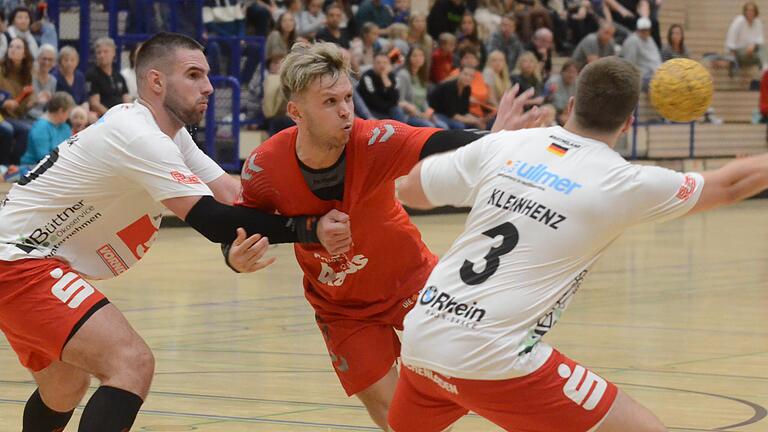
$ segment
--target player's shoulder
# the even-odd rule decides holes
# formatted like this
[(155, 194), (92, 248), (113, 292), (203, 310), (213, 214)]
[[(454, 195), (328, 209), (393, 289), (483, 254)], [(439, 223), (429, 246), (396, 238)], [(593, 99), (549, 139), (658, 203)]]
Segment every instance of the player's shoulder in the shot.
[(280, 132), (274, 135), (253, 150), (245, 161), (242, 169), (241, 176), (243, 180), (247, 180), (253, 181), (264, 178), (267, 174), (274, 176), (279, 176), (284, 175), (285, 170), (280, 169), (290, 162), (288, 159), (295, 156), (295, 152), (291, 150), (291, 145), (295, 137), (296, 127), (291, 127)]
[(273, 157), (281, 153), (279, 150), (283, 150), (295, 140), (297, 129), (296, 125), (285, 129), (270, 137), (251, 152), (252, 156), (257, 155), (260, 157)]
[(414, 127), (391, 119), (373, 120), (367, 120), (355, 118), (350, 139), (350, 145), (357, 147), (363, 147), (373, 149), (381, 146), (377, 145), (395, 142), (406, 137), (413, 137), (415, 133), (421, 132), (427, 137), (440, 130), (438, 129), (421, 127)]

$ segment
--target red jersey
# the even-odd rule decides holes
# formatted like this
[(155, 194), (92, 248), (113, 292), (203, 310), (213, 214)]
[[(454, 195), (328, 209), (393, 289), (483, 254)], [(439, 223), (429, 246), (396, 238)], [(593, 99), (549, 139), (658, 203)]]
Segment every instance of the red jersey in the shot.
[(302, 174), (296, 153), (297, 127), (289, 128), (272, 137), (255, 149), (244, 164), (242, 176), (242, 199), (238, 204), (267, 211), (275, 211), (285, 216), (322, 215), (334, 208), (349, 215), (353, 242), (351, 250), (345, 254), (332, 256), (319, 244), (294, 244), (295, 256), (304, 273), (305, 296), (317, 311), (351, 318), (366, 318), (385, 311), (421, 289), (437, 260), (422, 241), (421, 236), (396, 198), (394, 180), (408, 173), (417, 162), (424, 143), (439, 129), (411, 127), (393, 120), (367, 120), (355, 119), (345, 152), (346, 162), (343, 200), (321, 200), (311, 191)]

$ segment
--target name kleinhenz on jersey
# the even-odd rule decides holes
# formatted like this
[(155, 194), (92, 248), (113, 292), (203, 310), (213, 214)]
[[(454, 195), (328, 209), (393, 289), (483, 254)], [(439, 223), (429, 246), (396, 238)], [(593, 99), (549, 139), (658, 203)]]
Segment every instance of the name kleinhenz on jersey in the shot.
[(566, 221), (567, 217), (531, 199), (518, 197), (502, 190), (494, 188), (491, 192), (488, 200), (486, 204), (491, 205), (504, 210), (528, 216), (533, 219), (555, 230), (557, 230), (562, 222)]

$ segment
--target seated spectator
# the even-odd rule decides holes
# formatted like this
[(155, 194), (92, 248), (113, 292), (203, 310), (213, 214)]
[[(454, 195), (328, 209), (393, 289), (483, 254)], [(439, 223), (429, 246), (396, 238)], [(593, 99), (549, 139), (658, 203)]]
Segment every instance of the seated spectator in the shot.
[(127, 103), (131, 102), (127, 87), (125, 80), (119, 72), (114, 66), (115, 52), (115, 43), (111, 38), (105, 37), (101, 37), (95, 43), (95, 51), (96, 63), (86, 74), (86, 81), (89, 88), (89, 104), (91, 109), (100, 117), (112, 107), (121, 103)]
[(567, 112), (568, 103), (571, 97), (575, 96), (576, 84), (575, 86), (579, 71), (578, 66), (573, 60), (569, 59), (563, 64), (559, 75), (553, 75), (545, 85), (546, 101), (550, 102), (555, 110), (558, 123), (562, 125), (566, 122), (568, 113)]
[(56, 63), (56, 50), (52, 45), (44, 44), (40, 48), (36, 62), (37, 66), (34, 70), (32, 83), (36, 99), (34, 105), (30, 109), (29, 114), (30, 118), (39, 119), (44, 113), (45, 108), (54, 93), (56, 92), (57, 82), (56, 78), (50, 73)]
[(518, 56), (523, 52), (523, 45), (516, 33), (516, 20), (514, 14), (510, 13), (502, 17), (499, 31), (492, 34), (487, 44), (487, 51), (490, 52), (494, 50), (498, 50), (504, 53), (506, 59), (510, 70), (514, 70), (517, 63)]
[[(29, 29), (40, 46), (48, 44), (54, 47), (58, 51), (58, 32), (56, 26), (52, 23), (48, 17), (48, 4), (50, 3), (45, 0), (27, 1), (26, 3), (32, 13), (32, 20)], [(6, 1), (6, 6), (15, 2)]]
[(299, 35), (309, 40), (313, 39), (318, 31), (326, 24), (326, 17), (322, 10), (323, 6), (323, 0), (306, 0), (306, 8), (297, 16), (296, 30)]
[(69, 123), (72, 129), (72, 133), (73, 135), (78, 133), (87, 127), (89, 123), (88, 113), (83, 107), (79, 106), (75, 106), (70, 113), (69, 119)]
[(426, 22), (427, 24), (426, 17), (422, 14), (414, 11), (410, 16), (408, 24), (409, 28), (407, 42), (412, 46), (418, 46), (423, 49), (427, 60), (427, 65), (429, 65), (429, 61), (432, 57), (434, 41), (427, 31)]
[(689, 58), (690, 56), (685, 44), (684, 35), (684, 31), (681, 25), (677, 24), (674, 24), (669, 27), (667, 38), (667, 45), (662, 49), (661, 56), (663, 62), (675, 58)]
[(586, 65), (600, 58), (610, 56), (616, 55), (616, 43), (614, 39), (614, 35), (616, 30), (612, 23), (604, 21), (596, 33), (593, 33), (587, 36), (578, 44), (573, 53), (572, 57), (580, 69)]
[(358, 88), (359, 93), (374, 116), (379, 119), (393, 119), (398, 121), (405, 122), (406, 120), (402, 111), (399, 107), (399, 93), (397, 88), (397, 84), (388, 55), (384, 52), (380, 52), (375, 55), (373, 68), (368, 70), (362, 76)]
[[(407, 41), (408, 29), (407, 25), (400, 23), (393, 23), (389, 29), (389, 46), (388, 48), (391, 53), (392, 58), (400, 58), (404, 61), (404, 56), (410, 51), (410, 47)], [(398, 64), (402, 64), (402, 61), (398, 63), (397, 61), (393, 60), (393, 63)], [(397, 49), (397, 52), (393, 52), (394, 49)]]
[(461, 70), (459, 76), (455, 79), (446, 81), (436, 86), (429, 95), (430, 106), (434, 107), (436, 112), (435, 116), (443, 122), (448, 125), (450, 129), (462, 129), (469, 128), (486, 129), (489, 120), (479, 118), (469, 113), (469, 108), (471, 89), (471, 85), (476, 71), (470, 67), (466, 67)]
[(658, 47), (651, 37), (651, 22), (648, 18), (642, 17), (637, 20), (637, 30), (626, 39), (622, 47), (621, 56), (634, 65), (640, 70), (643, 77), (644, 88), (646, 88), (656, 70), (661, 64), (661, 55)]
[(25, 41), (33, 58), (37, 57), (39, 48), (36, 40), (30, 29), (30, 26), (32, 22), (32, 15), (29, 9), (24, 6), (19, 6), (12, 11), (9, 17), (9, 26), (6, 32), (9, 39), (18, 37)]
[(489, 54), (487, 63), (483, 73), (483, 77), (490, 91), (490, 98), (496, 106), (500, 102), (501, 98), (506, 91), (510, 89), (512, 85), (509, 70), (503, 52), (496, 50)]
[(530, 52), (525, 52), (519, 56), (516, 72), (511, 78), (513, 84), (519, 85), (519, 92), (521, 93), (530, 89), (534, 89), (534, 96), (525, 103), (528, 107), (542, 104), (544, 100), (543, 94), (544, 90), (543, 81), (541, 77), (540, 66), (534, 54)]
[(356, 65), (360, 68), (361, 73), (373, 67), (374, 55), (382, 50), (382, 45), (379, 40), (380, 30), (376, 23), (368, 22), (362, 25), (361, 32), (361, 39), (356, 43), (351, 44), (352, 63)]
[(287, 99), (282, 91), (279, 70), (281, 64), (284, 58), (284, 54), (277, 54), (267, 60), (268, 69), (264, 79), (264, 88), (263, 111), (269, 135), (273, 135), (284, 129), (294, 125), (294, 123), (288, 116), (286, 111), (287, 105)]
[(554, 38), (552, 31), (547, 28), (543, 27), (536, 30), (533, 35), (531, 42), (525, 46), (525, 50), (532, 52), (536, 57), (540, 64), (540, 69), (542, 73), (542, 78), (546, 81), (549, 77), (552, 71), (552, 61)]
[(79, 63), (79, 54), (72, 46), (64, 46), (60, 49), (58, 61), (58, 67), (53, 74), (56, 79), (56, 91), (63, 91), (68, 93), (73, 97), (75, 104), (84, 108), (88, 113), (89, 107), (85, 76), (77, 67)]
[(55, 148), (67, 139), (72, 135), (72, 130), (67, 121), (74, 106), (74, 100), (67, 92), (55, 92), (51, 97), (46, 106), (44, 115), (37, 120), (33, 124), (29, 134), (27, 147), (25, 152), (21, 158), (21, 165), (33, 166), (38, 163)]
[(479, 56), (473, 49), (467, 48), (462, 52), (458, 68), (452, 71), (449, 79), (456, 78), (459, 74), (461, 69), (465, 67), (470, 67), (475, 70), (471, 84), (470, 103), (469, 112), (478, 118), (482, 118), (494, 115), (498, 105), (490, 98), (490, 89), (486, 83), (483, 75), (479, 70)]
[(427, 95), (428, 73), (425, 51), (418, 46), (414, 46), (407, 54), (403, 67), (398, 70), (396, 74), (397, 86), (400, 98), (399, 105), (406, 116), (406, 123), (413, 126), (437, 127), (447, 129), (447, 125), (437, 119), (434, 115), (434, 110), (428, 104)]
[(409, 24), (410, 16), (410, 8), (411, 10), (410, 0), (395, 0), (393, 8), (393, 23)]
[(454, 35), (449, 33), (442, 33), (438, 41), (438, 47), (432, 52), (430, 75), (430, 81), (434, 83), (439, 83), (445, 80), (449, 76), (453, 69), (454, 53), (456, 50), (456, 39)]
[(317, 41), (330, 42), (340, 46), (346, 49), (350, 49), (350, 36), (347, 29), (341, 27), (342, 21), (344, 16), (342, 8), (337, 3), (332, 3), (326, 10), (326, 25), (318, 31), (315, 37)]
[(33, 106), (35, 99), (32, 83), (32, 77), (33, 59), (24, 39), (12, 38), (9, 43), (6, 55), (0, 62), (0, 89), (3, 99), (0, 111), (5, 120), (2, 126), (7, 129), (5, 133), (9, 132), (13, 134), (13, 142), (9, 158), (10, 164), (18, 165), (21, 156), (26, 148), (28, 135), (32, 122), (28, 115), (29, 110)]
[(467, 49), (471, 49), (479, 54), (479, 65), (478, 69), (482, 70), (485, 64), (487, 55), (485, 45), (479, 37), (477, 24), (471, 12), (467, 11), (462, 18), (460, 26), (456, 33), (457, 43), (457, 51), (461, 52)]
[(739, 66), (744, 67), (752, 65), (756, 65), (764, 69), (768, 69), (768, 57), (764, 43), (763, 28), (761, 20), (758, 18), (759, 12), (756, 2), (748, 1), (743, 5), (742, 14), (734, 18), (728, 31), (725, 45), (728, 52), (734, 56)]
[(360, 5), (358, 10), (355, 16), (355, 20), (358, 26), (365, 26), (366, 23), (373, 23), (380, 29), (384, 31), (393, 23), (394, 16), (391, 8), (380, 0), (364, 0)]
[(297, 34), (294, 16), (291, 12), (284, 12), (277, 20), (275, 29), (269, 35), (266, 42), (265, 52), (266, 58), (271, 58), (278, 54), (287, 55), (290, 49), (296, 41)]
[(466, 10), (466, 5), (464, 0), (436, 0), (429, 12), (427, 19), (427, 27), (429, 32), (433, 39), (438, 39), (442, 33), (446, 33), (455, 34), (459, 27), (462, 18)]
[(138, 97), (137, 86), (137, 82), (135, 69), (136, 57), (140, 44), (136, 44), (130, 49), (129, 56), (129, 65), (123, 68), (120, 72), (126, 82), (127, 86), (128, 93), (131, 99), (134, 100)]

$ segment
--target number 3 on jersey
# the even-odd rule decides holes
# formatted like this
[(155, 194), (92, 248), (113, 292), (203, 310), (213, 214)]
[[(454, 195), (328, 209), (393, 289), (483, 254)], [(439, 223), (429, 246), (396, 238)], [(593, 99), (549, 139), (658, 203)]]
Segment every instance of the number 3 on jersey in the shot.
[(463, 282), (469, 285), (478, 285), (483, 283), (491, 277), (498, 270), (500, 263), (500, 257), (512, 251), (516, 246), (519, 240), (519, 233), (515, 226), (510, 222), (506, 222), (482, 233), (484, 235), (493, 239), (499, 236), (503, 237), (501, 244), (496, 247), (492, 247), (488, 253), (484, 256), (485, 266), (481, 272), (474, 272), (475, 263), (465, 260), (460, 270), (460, 275)]

